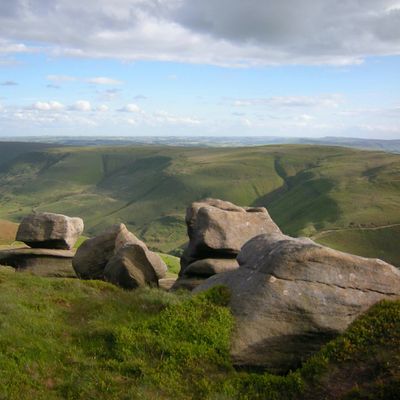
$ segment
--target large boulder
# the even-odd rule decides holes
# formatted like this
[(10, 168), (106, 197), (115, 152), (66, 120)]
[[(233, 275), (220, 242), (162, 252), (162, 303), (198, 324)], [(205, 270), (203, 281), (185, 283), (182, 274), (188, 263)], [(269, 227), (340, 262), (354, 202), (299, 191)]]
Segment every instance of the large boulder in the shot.
[(181, 268), (178, 279), (171, 289), (185, 288), (191, 290), (210, 276), (238, 268), (236, 257), (244, 243), (253, 237), (263, 233), (281, 234), (280, 230), (263, 207), (241, 207), (223, 200), (209, 198), (201, 201), (192, 203), (186, 213), (186, 220), (189, 243), (181, 258)]
[(13, 267), (15, 270), (23, 272), (29, 272), (35, 275), (54, 277), (77, 277), (72, 266), (72, 262), (75, 252), (74, 250), (39, 249), (25, 248), (14, 248), (0, 251), (0, 264)]
[(325, 343), (346, 329), (353, 320), (379, 300), (400, 298), (400, 271), (393, 266), (377, 259), (369, 259), (337, 251), (317, 244), (311, 240), (303, 238), (297, 239), (277, 234), (257, 236), (244, 245), (238, 259), (241, 266), (237, 270), (213, 276), (195, 289), (195, 293), (217, 285), (224, 285), (231, 289), (230, 306), (236, 320), (235, 331), (232, 337), (231, 354), (235, 364), (241, 366), (254, 366), (267, 368), (271, 372), (285, 372), (298, 366), (302, 361), (315, 352)]
[(122, 224), (118, 224), (112, 226), (101, 234), (93, 238), (87, 240), (79, 247), (73, 260), (73, 266), (78, 277), (82, 279), (103, 279), (104, 271), (105, 266), (115, 253), (116, 245), (116, 240), (123, 230), (127, 228)]
[(222, 254), (222, 256), (231, 254), (235, 257), (239, 252), (245, 242), (257, 235), (265, 233), (280, 233), (281, 231), (271, 218), (264, 207), (248, 208), (239, 207), (229, 202), (216, 199), (207, 199), (200, 202), (195, 202), (187, 209), (186, 220), (188, 235), (190, 240), (187, 253), (189, 257), (196, 258), (208, 258), (212, 255), (217, 256)]
[(133, 233), (128, 230), (124, 224), (118, 224), (111, 227), (101, 234), (91, 239), (86, 240), (79, 248), (73, 260), (73, 266), (78, 276), (83, 279), (103, 279), (106, 266), (112, 258), (128, 245), (136, 245), (142, 248), (151, 267), (159, 279), (163, 278), (167, 271), (167, 266), (157, 254), (148, 249), (144, 242), (140, 241)]
[(107, 264), (104, 270), (104, 276), (105, 280), (112, 283), (127, 289), (134, 289), (140, 287), (149, 286), (158, 287), (158, 277), (149, 258), (149, 251), (146, 251), (143, 247), (138, 244), (127, 244), (118, 251), (110, 260)]
[(29, 246), (35, 248), (65, 249), (68, 250), (72, 249), (77, 240), (82, 233), (84, 228), (83, 220), (80, 218), (72, 218), (64, 215), (51, 213), (36, 213), (28, 216), (23, 219), (17, 232), (16, 240), (23, 242)]

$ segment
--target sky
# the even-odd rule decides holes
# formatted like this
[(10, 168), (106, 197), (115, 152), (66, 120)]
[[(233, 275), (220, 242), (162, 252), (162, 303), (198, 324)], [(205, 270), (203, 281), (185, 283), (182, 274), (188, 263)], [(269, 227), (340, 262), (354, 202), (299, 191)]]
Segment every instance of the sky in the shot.
[(330, 136), (400, 139), (400, 0), (173, 0), (0, 0), (0, 137), (29, 136), (258, 136), (319, 137)]

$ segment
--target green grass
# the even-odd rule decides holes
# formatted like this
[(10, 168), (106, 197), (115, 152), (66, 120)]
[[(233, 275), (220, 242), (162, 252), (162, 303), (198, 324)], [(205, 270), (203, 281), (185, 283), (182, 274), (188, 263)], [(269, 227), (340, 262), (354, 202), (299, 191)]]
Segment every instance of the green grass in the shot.
[(100, 398), (115, 399), (193, 398), (202, 398), (202, 394), (215, 390), (221, 375), (232, 369), (227, 360), (228, 347), (232, 318), (226, 308), (218, 304), (219, 297), (214, 298), (204, 295), (190, 299), (184, 294), (171, 294), (158, 290), (141, 290), (133, 292), (126, 292), (106, 283), (96, 281), (90, 282), (62, 279), (44, 279), (21, 273), (10, 272), (6, 269), (0, 271), (0, 372), (0, 399), (96, 399)]
[(180, 259), (177, 257), (167, 254), (162, 253), (158, 253), (159, 255), (163, 260), (167, 266), (168, 267), (168, 271), (169, 277), (175, 277), (179, 274), (180, 268)]
[[(19, 154), (0, 167), (0, 218), (17, 222), (33, 209), (84, 217), (87, 236), (93, 236), (114, 223), (123, 222), (153, 250), (178, 255), (187, 240), (184, 216), (186, 207), (193, 201), (206, 197), (222, 198), (243, 206), (258, 205), (266, 206), (283, 231), (291, 235), (314, 235), (325, 230), (358, 226), (372, 227), (400, 223), (400, 155), (335, 147), (304, 145), (279, 145), (244, 148), (196, 148), (148, 146), (35, 148), (31, 153), (26, 145), (18, 152), (14, 143), (11, 148)], [(390, 242), (385, 251), (386, 260), (398, 259), (398, 235), (384, 235)], [(348, 251), (361, 254), (371, 250), (368, 240), (356, 240), (354, 246), (349, 246)], [(372, 256), (381, 257), (378, 246), (373, 246)], [(8, 150), (0, 143), (0, 158)], [(332, 238), (332, 243), (339, 243), (340, 237)]]
[(317, 242), (342, 251), (355, 253), (367, 257), (380, 258), (400, 268), (400, 252), (399, 248), (400, 226), (385, 228), (376, 230), (372, 229), (353, 229), (335, 232), (330, 232), (318, 238)]
[(338, 337), (305, 363), (302, 368), (284, 377), (261, 372), (235, 371), (229, 360), (229, 340), (234, 322), (226, 305), (229, 300), (229, 291), (221, 286), (192, 298), (186, 293), (169, 293), (156, 289), (144, 289), (128, 292), (103, 282), (42, 278), (0, 267), (0, 399), (178, 399), (236, 399), (240, 400), (335, 399), (395, 399), (400, 387), (400, 301), (379, 303), (351, 325), (345, 334)]

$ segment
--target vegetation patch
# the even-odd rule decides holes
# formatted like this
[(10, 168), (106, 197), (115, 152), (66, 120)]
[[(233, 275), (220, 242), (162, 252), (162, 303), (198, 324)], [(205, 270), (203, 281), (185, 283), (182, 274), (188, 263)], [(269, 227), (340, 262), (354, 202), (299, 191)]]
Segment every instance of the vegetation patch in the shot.
[(226, 305), (229, 301), (229, 290), (221, 286), (199, 295), (191, 296), (185, 292), (169, 293), (156, 289), (143, 289), (127, 292), (104, 282), (67, 279), (40, 278), (24, 273), (14, 273), (12, 269), (0, 267), (0, 399), (239, 399), (395, 399), (400, 388), (400, 301), (384, 301), (374, 306), (364, 315), (353, 323), (345, 333), (328, 344), (304, 364), (302, 368), (285, 376), (279, 376), (261, 372), (235, 371), (229, 357), (229, 347), (234, 321)]
[[(388, 234), (382, 229), (369, 234), (356, 228), (370, 227), (379, 228), (400, 223), (400, 179), (400, 155), (380, 152), (355, 150), (337, 147), (304, 145), (276, 145), (242, 148), (204, 148), (161, 146), (82, 147), (37, 148), (15, 143), (0, 145), (0, 159), (7, 158), (7, 162), (0, 165), (0, 218), (19, 223), (32, 210), (53, 212), (84, 217), (86, 235), (95, 236), (113, 224), (122, 222), (153, 250), (180, 256), (187, 237), (184, 215), (186, 207), (192, 202), (207, 197), (219, 198), (244, 206), (258, 205), (267, 207), (272, 217), (285, 233), (296, 236), (313, 236), (329, 230), (337, 230), (334, 234), (320, 238), (352, 253), (381, 258), (389, 262), (398, 258), (397, 241), (392, 238), (389, 245), (382, 247), (381, 242), (387, 243)], [(344, 229), (354, 228), (354, 238)]]

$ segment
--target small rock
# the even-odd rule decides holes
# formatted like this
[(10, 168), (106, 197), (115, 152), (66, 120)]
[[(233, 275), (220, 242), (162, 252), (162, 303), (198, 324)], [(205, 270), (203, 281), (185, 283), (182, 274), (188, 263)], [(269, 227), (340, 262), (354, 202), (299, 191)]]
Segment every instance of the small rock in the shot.
[(190, 264), (185, 270), (184, 276), (194, 276), (209, 277), (213, 275), (237, 269), (239, 265), (236, 259), (228, 258), (217, 259), (215, 258), (208, 258), (206, 259), (198, 260)]
[(140, 287), (149, 286), (158, 287), (158, 278), (148, 257), (149, 252), (147, 251), (141, 246), (137, 244), (127, 244), (118, 251), (110, 260), (107, 264), (104, 271), (104, 276), (105, 280), (112, 283), (127, 289), (134, 289)]

